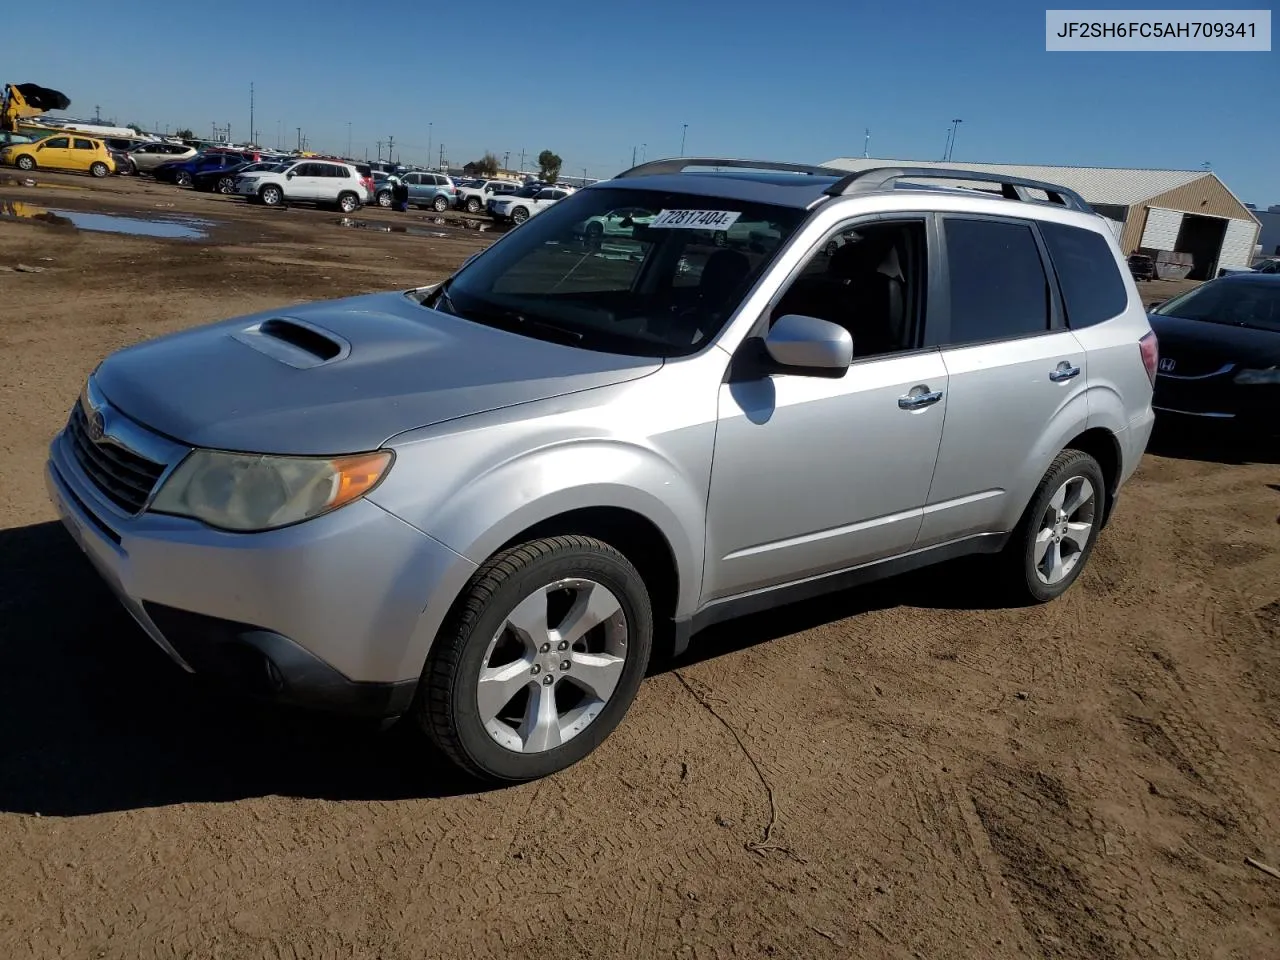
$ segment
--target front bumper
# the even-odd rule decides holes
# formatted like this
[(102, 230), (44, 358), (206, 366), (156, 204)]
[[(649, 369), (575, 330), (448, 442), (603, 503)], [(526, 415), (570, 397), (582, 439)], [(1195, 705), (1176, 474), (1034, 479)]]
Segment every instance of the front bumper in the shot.
[(243, 693), (285, 703), (368, 716), (393, 716), (403, 712), (412, 698), (422, 666), (420, 643), (415, 647), (427, 600), (441, 583), (456, 581), (460, 565), (475, 568), (443, 545), (366, 500), (292, 527), (248, 535), (217, 531), (189, 519), (144, 513), (129, 519), (108, 508), (71, 453), (64, 433), (51, 444), (45, 484), (63, 523), (103, 579), (150, 638), (185, 670), (227, 681)]

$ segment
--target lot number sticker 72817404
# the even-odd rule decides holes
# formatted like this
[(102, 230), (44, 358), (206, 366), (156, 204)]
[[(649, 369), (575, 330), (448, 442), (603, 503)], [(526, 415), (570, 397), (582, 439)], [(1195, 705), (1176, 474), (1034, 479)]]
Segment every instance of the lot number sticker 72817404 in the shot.
[(735, 211), (663, 209), (650, 224), (650, 229), (696, 229), (725, 230), (737, 221), (742, 213)]

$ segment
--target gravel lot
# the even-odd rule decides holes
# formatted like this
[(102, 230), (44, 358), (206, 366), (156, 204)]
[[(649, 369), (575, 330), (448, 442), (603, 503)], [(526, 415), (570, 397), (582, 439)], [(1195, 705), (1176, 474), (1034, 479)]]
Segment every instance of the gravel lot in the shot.
[[(1280, 462), (1277, 450), (1224, 447), (1163, 425), (1078, 585), (1057, 603), (1034, 609), (991, 609), (947, 567), (718, 628), (700, 636), (685, 661), (655, 669), (624, 725), (593, 758), (545, 782), (484, 793), (456, 776), (415, 737), (249, 706), (205, 690), (172, 667), (118, 607), (56, 523), (42, 486), (44, 450), (97, 360), (127, 343), (254, 309), (438, 280), (492, 236), (414, 215), (361, 211), (370, 225), (413, 225), (418, 234), (347, 228), (332, 211), (270, 211), (143, 181), (47, 176), (31, 188), (0, 174), (0, 214), (43, 208), (208, 219), (205, 240), (157, 239), (98, 233), (24, 216), (0, 220), (0, 857), (0, 956), (7, 958), (601, 957), (1008, 958), (1259, 958), (1280, 956), (1280, 882), (1245, 861), (1280, 865)], [(1163, 282), (1143, 292), (1160, 300), (1178, 286)]]

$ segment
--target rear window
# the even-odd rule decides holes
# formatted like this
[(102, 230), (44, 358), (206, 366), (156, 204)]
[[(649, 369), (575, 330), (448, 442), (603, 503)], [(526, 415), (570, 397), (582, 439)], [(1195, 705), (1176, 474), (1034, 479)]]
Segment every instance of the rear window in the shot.
[(949, 276), (951, 311), (949, 343), (955, 345), (1020, 337), (1045, 332), (1049, 325), (1049, 289), (1038, 246), (1031, 228), (1027, 224), (1007, 221), (953, 218), (944, 221)]
[(1069, 327), (1080, 329), (1109, 320), (1121, 314), (1127, 308), (1128, 294), (1110, 248), (1103, 236), (1093, 231), (1056, 223), (1043, 222), (1039, 225), (1059, 281)]
[(779, 250), (808, 214), (806, 210), (711, 197), (625, 189), (594, 189), (569, 196), (528, 221), (456, 274), (446, 287), (449, 300), (431, 304), (468, 319), (547, 339), (559, 338), (583, 348), (637, 356), (678, 356), (693, 353), (717, 334)]

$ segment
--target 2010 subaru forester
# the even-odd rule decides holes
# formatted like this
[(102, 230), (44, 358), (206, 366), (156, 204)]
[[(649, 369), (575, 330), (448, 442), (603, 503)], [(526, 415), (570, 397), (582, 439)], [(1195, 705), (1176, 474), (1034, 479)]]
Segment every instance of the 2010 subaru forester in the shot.
[[(689, 159), (650, 163), (580, 191), (501, 239), (440, 285), (263, 313), (187, 331), (122, 350), (99, 365), (51, 448), (47, 484), (68, 528), (138, 622), (179, 664), (277, 699), (386, 717), (410, 714), (451, 758), (476, 775), (505, 782), (540, 777), (583, 758), (615, 728), (633, 699), (658, 637), (678, 651), (706, 624), (966, 553), (1000, 553), (1007, 585), (1031, 602), (1054, 599), (1076, 579), (1149, 437), (1156, 345), (1139, 297), (1108, 227), (1074, 193), (1055, 186), (959, 171), (880, 169), (853, 174), (796, 165)], [(616, 213), (624, 222), (603, 242), (585, 241), (584, 223)], [(1002, 195), (921, 182), (938, 176), (998, 184)]]

